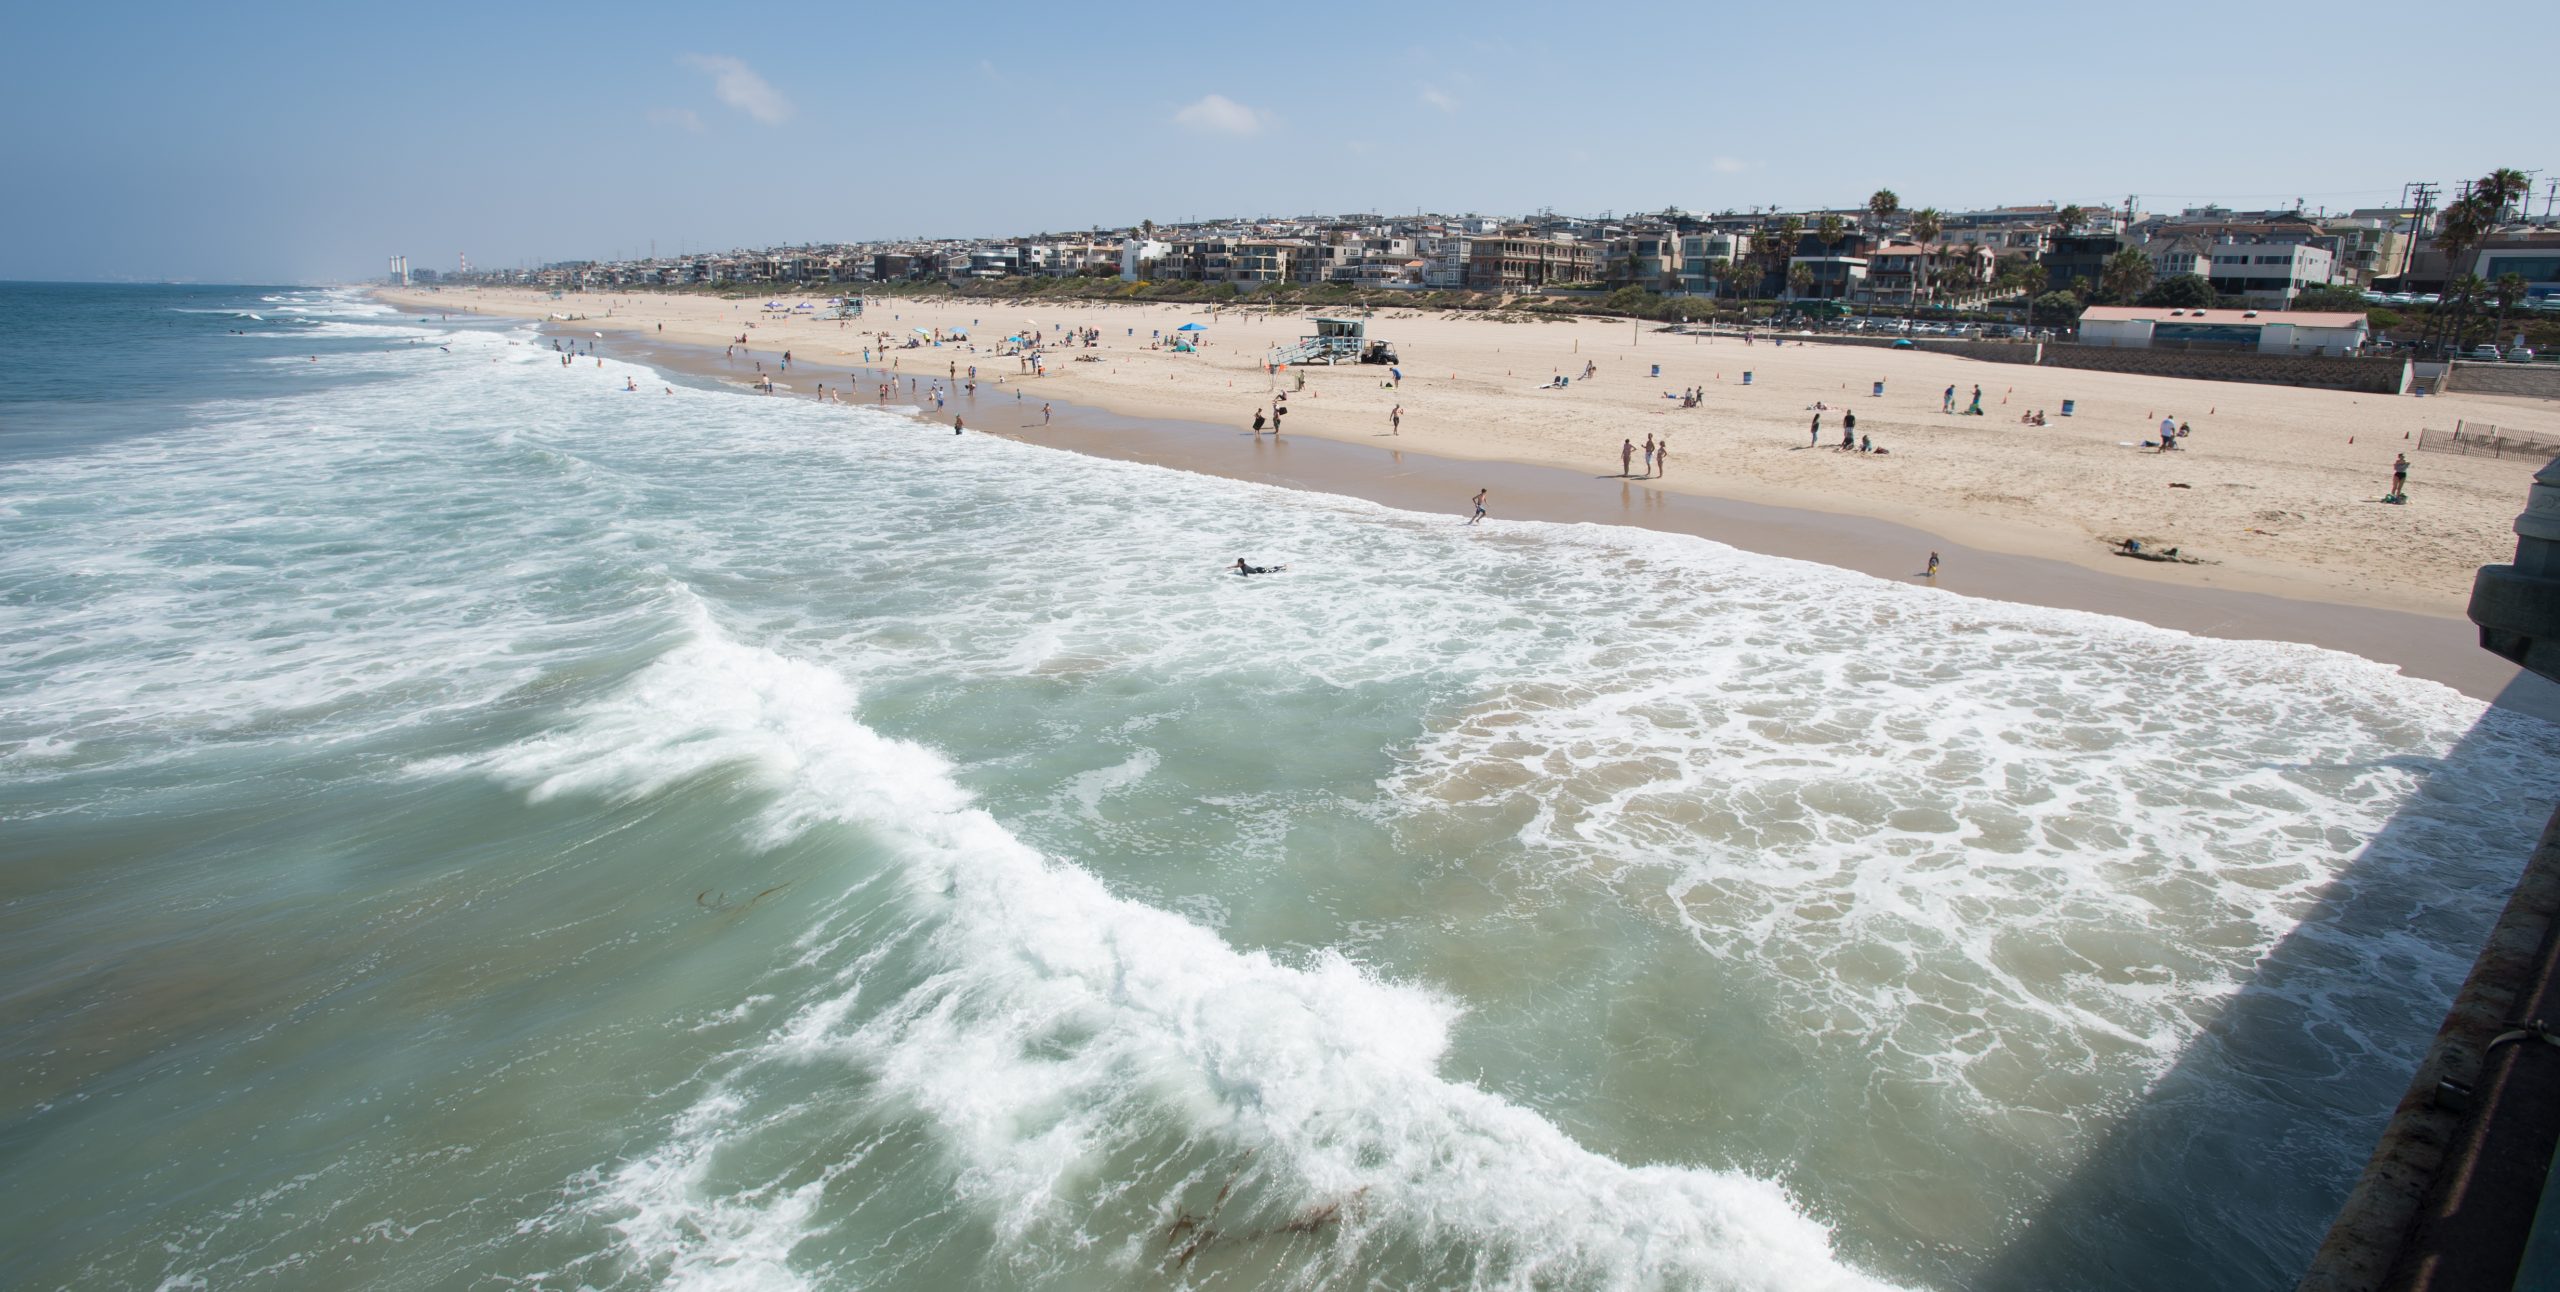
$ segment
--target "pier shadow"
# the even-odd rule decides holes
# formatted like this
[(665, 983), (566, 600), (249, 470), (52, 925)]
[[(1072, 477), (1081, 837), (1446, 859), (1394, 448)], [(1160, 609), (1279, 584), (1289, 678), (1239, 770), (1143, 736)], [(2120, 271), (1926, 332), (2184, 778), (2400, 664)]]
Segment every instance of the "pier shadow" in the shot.
[[(2417, 997), (2388, 947), (2417, 937), (2468, 962), (2478, 954), (2506, 898), (2504, 887), (2466, 917), (2448, 914), (2437, 899), (2443, 889), (2424, 859), (2445, 852), (2429, 802), (2488, 768), (2508, 769), (2513, 745), (2488, 737), (2488, 724), (2550, 713), (2560, 686), (2520, 673), (2488, 713), (2442, 760), (2381, 760), (2430, 777), (2327, 887), (2313, 911), (2273, 947), (2226, 1005), (2000, 1250), (1971, 1270), (1950, 1270), (1953, 1286), (1986, 1292), (2294, 1287), (2348, 1195), (2449, 1006), (2459, 970), (2442, 996)], [(2530, 835), (2517, 839), (2512, 857), (2475, 859), (2507, 883), (2522, 872), (2534, 844)]]

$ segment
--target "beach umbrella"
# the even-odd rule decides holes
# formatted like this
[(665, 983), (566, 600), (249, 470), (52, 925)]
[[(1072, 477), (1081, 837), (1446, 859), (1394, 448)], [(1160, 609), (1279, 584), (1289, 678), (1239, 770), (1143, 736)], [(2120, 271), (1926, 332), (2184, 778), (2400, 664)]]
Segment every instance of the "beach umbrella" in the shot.
[(1191, 332), (1206, 331), (1205, 326), (1197, 323), (1188, 323), (1176, 328), (1177, 331)]
[(930, 336), (931, 334), (930, 330), (922, 327), (918, 327), (911, 330), (917, 335)]

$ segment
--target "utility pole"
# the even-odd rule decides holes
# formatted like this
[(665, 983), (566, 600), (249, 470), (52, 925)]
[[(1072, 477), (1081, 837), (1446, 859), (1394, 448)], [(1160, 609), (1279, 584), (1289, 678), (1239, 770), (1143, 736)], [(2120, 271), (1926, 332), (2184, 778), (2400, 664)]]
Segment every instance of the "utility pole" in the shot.
[(2398, 276), (2403, 280), (2402, 287), (2406, 290), (2405, 276), (2413, 264), (2416, 246), (2440, 187), (2432, 182), (2414, 182), (2403, 186), (2403, 206), (2411, 212), (2409, 234), (2404, 246)]

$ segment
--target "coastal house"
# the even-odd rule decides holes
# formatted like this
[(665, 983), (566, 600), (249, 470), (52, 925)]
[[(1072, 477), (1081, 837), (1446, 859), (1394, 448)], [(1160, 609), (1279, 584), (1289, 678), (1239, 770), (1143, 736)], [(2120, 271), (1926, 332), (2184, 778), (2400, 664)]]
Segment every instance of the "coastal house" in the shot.
[(1733, 264), (1749, 250), (1749, 235), (1738, 232), (1708, 229), (1681, 234), (1679, 240), (1679, 280), (1682, 291), (1705, 294), (1729, 274)]
[(1295, 260), (1310, 248), (1297, 240), (1270, 238), (1240, 239), (1232, 245), (1224, 278), (1217, 280), (1248, 286), (1291, 282)]
[(1970, 262), (1977, 283), (1990, 281), (1995, 269), (1994, 252), (1979, 243), (1940, 243), (1924, 244), (1888, 242), (1869, 253), (1863, 299), (1878, 304), (1911, 304), (1922, 298), (1927, 289), (1947, 278), (1949, 269), (1959, 263)]
[(2243, 309), (2189, 309), (2130, 306), (2092, 306), (2083, 311), (2079, 323), (2079, 344), (2115, 348), (2221, 350), (2282, 355), (2353, 355), (2360, 352), (2369, 340), (2369, 322), (2363, 312), (2313, 312)]
[(2212, 242), (2198, 235), (2160, 231), (2135, 244), (2150, 263), (2155, 282), (2188, 275), (2210, 277)]
[(2107, 263), (2124, 245), (2117, 233), (2078, 233), (2051, 237), (2046, 252), (2038, 259), (2046, 270), (2048, 290), (2067, 290), (2074, 282), (2085, 280), (2094, 288), (2100, 281)]
[[(1803, 233), (1795, 254), (1788, 259), (1786, 299), (1850, 300), (1862, 294), (1871, 268), (1864, 235), (1849, 232), (1835, 242), (1825, 243), (1817, 233)], [(1793, 283), (1800, 268), (1810, 276), (1807, 285), (1800, 290)]]

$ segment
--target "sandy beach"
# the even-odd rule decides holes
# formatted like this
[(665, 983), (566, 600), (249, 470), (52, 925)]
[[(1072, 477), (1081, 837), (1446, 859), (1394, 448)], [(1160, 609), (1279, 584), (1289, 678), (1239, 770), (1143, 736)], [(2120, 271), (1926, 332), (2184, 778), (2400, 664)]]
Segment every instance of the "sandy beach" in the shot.
[[(2463, 611), (2474, 569), (2512, 554), (2512, 525), (2537, 462), (2414, 453), (2409, 506), (2382, 505), (2392, 454), (2414, 449), (2414, 430), (2464, 419), (2560, 434), (2560, 406), (2482, 397), (2405, 398), (2036, 368), (1862, 348), (1675, 337), (1597, 321), (1509, 324), (1465, 317), (1379, 317), (1370, 327), (1403, 351), (1400, 389), (1378, 367), (1312, 367), (1265, 375), (1261, 355), (1308, 329), (1301, 318), (1139, 307), (882, 302), (857, 326), (809, 316), (770, 320), (756, 302), (650, 294), (562, 298), (528, 290), (379, 291), (406, 308), (549, 320), (573, 336), (605, 335), (608, 349), (743, 384), (793, 352), (785, 394), (812, 398), (821, 383), (848, 393), (865, 345), (955, 326), (987, 340), (872, 355), (920, 381), (978, 369), (979, 396), (953, 403), (975, 428), (1065, 447), (1421, 507), (1460, 507), (1473, 485), (1495, 484), (1497, 516), (1642, 524), (1894, 578), (1918, 571), (1932, 547), (1948, 559), (1939, 586), (1988, 597), (2115, 613), (2209, 635), (2300, 640), (2376, 658), (2479, 696), (2560, 718), (2560, 692), (2479, 651)], [(996, 354), (999, 337), (1028, 329), (1101, 328), (1093, 350), (1050, 349), (1045, 377)], [(1937, 411), (1949, 383), (1962, 407), (1979, 381), (1990, 409), (2080, 407), (2040, 428)], [(1814, 402), (1834, 444), (1843, 407), (1889, 456), (1806, 448)], [(1622, 480), (1615, 449), (1650, 435), (1673, 446), (1666, 475)], [(2209, 564), (2156, 564), (2114, 556), (2107, 540), (2130, 535), (2201, 557)], [(2190, 447), (2166, 456), (2135, 447), (2164, 412), (2193, 426)], [(1285, 438), (1243, 433), (1275, 389), (1293, 391)], [(1242, 452), (1212, 453), (1176, 426), (1236, 425)], [(1210, 329), (1196, 354), (1149, 347), (1188, 320)], [(1599, 371), (1563, 390), (1533, 389), (1556, 372), (1578, 377), (1586, 361)], [(1705, 404), (1684, 410), (1660, 394), (1703, 384)], [(1031, 414), (1045, 401), (1059, 410), (1052, 424)]]
[[(1033, 399), (1070, 401), (1123, 414), (1245, 426), (1274, 389), (1292, 391), (1286, 433), (1395, 446), (1444, 458), (1531, 463), (1588, 473), (1598, 490), (1614, 487), (1622, 440), (1668, 439), (1671, 464), (1654, 486), (1672, 492), (1892, 520), (1976, 549), (2053, 558), (2128, 577), (2459, 617), (2476, 567), (2512, 555), (2512, 525), (2537, 462), (2416, 453), (2415, 432), (2464, 420), (2560, 435), (2560, 403), (2477, 396), (2403, 397), (1996, 364), (1928, 353), (1663, 335), (1638, 324), (1592, 320), (1504, 323), (1474, 317), (1379, 314), (1368, 329), (1398, 346), (1404, 377), (1395, 389), (1380, 368), (1311, 366), (1265, 375), (1264, 354), (1312, 329), (1303, 315), (1169, 307), (883, 299), (855, 325), (810, 316), (770, 321), (755, 301), (649, 294), (550, 297), (531, 289), (385, 292), (408, 307), (540, 318), (572, 312), (592, 331), (717, 347), (747, 335), (743, 368), (792, 350), (803, 394), (830, 368), (841, 378), (883, 333), (901, 344), (917, 328), (969, 328), (973, 343), (893, 351), (900, 373), (929, 378), (978, 365), (981, 387), (1027, 382)], [(1028, 376), (994, 353), (1002, 336), (1033, 329), (1099, 328), (1103, 343), (1089, 351), (1049, 350), (1046, 376)], [(1815, 403), (1825, 404), (1825, 442), (1836, 443), (1843, 408), (1887, 456), (1807, 448)], [(2157, 565), (2114, 556), (2109, 542), (2129, 536), (2204, 559), (2205, 565)], [(2139, 448), (2166, 415), (2193, 427), (2183, 451), (2164, 455)], [(1191, 321), (1208, 328), (1196, 354), (1149, 348), (1150, 340)], [(2409, 506), (2382, 505), (2394, 454), (2413, 456)], [(1948, 385), (1961, 409), (1979, 384), (1988, 415), (1974, 418), (1940, 412)], [(1684, 410), (1664, 393), (1703, 387), (1703, 406)], [(2021, 426), (2022, 413), (2042, 409), (2048, 426)], [(1565, 390), (1538, 389), (1557, 374), (1577, 379)], [(1400, 434), (1390, 435), (1390, 410), (1402, 407)]]

